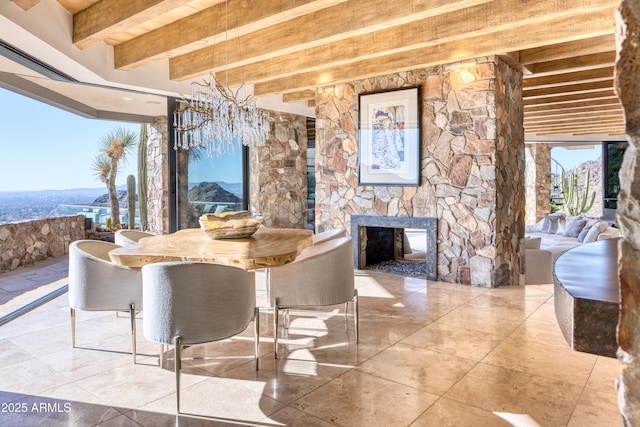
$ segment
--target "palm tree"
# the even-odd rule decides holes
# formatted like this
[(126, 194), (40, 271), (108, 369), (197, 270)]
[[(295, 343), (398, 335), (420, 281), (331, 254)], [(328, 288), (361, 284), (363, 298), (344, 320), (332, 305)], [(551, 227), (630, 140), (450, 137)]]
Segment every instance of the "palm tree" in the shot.
[(105, 183), (108, 191), (111, 210), (111, 214), (113, 227), (120, 228), (119, 211), (119, 203), (116, 188), (116, 180), (119, 164), (126, 162), (126, 157), (135, 149), (137, 136), (133, 131), (123, 128), (115, 128), (103, 136), (99, 142), (100, 148), (100, 152), (93, 160), (92, 167), (101, 181)]

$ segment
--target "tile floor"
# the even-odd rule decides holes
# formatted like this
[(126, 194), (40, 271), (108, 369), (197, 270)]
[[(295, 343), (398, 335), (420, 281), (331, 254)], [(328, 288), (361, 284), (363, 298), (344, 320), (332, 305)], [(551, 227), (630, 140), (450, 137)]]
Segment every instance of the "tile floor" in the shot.
[[(7, 426), (174, 426), (254, 425), (259, 426), (537, 426), (622, 426), (613, 385), (620, 369), (617, 360), (569, 350), (555, 321), (551, 285), (487, 289), (408, 278), (381, 272), (356, 271), (361, 308), (360, 343), (355, 345), (352, 317), (345, 325), (344, 315), (331, 309), (293, 313), (291, 327), (281, 340), (281, 359), (273, 360), (272, 313), (261, 313), (261, 370), (255, 371), (252, 356), (252, 325), (239, 337), (219, 343), (189, 347), (184, 354), (182, 393), (182, 410), (187, 413), (176, 418), (173, 363), (169, 353), (164, 368), (157, 367), (159, 346), (144, 340), (141, 319), (138, 323), (138, 364), (132, 365), (127, 317), (118, 317), (112, 313), (78, 312), (77, 349), (70, 348), (70, 330), (66, 294), (0, 328), (0, 425)], [(263, 274), (258, 272), (258, 297), (266, 305)]]

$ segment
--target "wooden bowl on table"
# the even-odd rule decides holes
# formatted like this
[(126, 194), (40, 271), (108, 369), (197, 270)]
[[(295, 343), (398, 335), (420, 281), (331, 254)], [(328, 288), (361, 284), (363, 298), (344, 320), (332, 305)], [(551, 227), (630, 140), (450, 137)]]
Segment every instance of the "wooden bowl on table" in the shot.
[(199, 222), (202, 229), (207, 235), (213, 239), (231, 239), (248, 237), (255, 233), (262, 223), (263, 218), (254, 216), (250, 211), (237, 211), (235, 212), (225, 212), (217, 214), (207, 214), (203, 215), (199, 218)]

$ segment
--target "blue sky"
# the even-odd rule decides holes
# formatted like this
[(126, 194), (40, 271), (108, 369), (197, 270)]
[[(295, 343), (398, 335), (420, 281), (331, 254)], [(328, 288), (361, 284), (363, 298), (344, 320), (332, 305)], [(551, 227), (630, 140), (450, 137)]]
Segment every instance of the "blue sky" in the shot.
[[(51, 189), (65, 189), (85, 187), (92, 188), (105, 186), (91, 169), (92, 160), (99, 151), (98, 140), (112, 129), (121, 126), (139, 133), (140, 124), (89, 119), (82, 117), (0, 88), (0, 147), (2, 154), (0, 158), (0, 191), (25, 191)], [(137, 175), (137, 153), (133, 153), (127, 162), (119, 171), (116, 181), (116, 185), (125, 185), (128, 174)]]
[[(140, 124), (89, 119), (0, 88), (0, 151), (0, 191), (33, 191), (49, 189), (94, 188), (104, 186), (91, 167), (92, 161), (99, 151), (99, 139), (116, 127), (125, 127), (139, 135)], [(235, 156), (215, 158), (203, 157), (199, 164), (190, 166), (190, 181), (218, 181), (241, 182), (241, 150), (237, 149)], [(137, 152), (134, 152), (120, 168), (116, 181), (116, 185), (125, 185), (127, 176), (131, 173), (137, 177)]]
[[(567, 149), (560, 147), (553, 147), (551, 151), (551, 156), (567, 170), (573, 169), (579, 164), (589, 160), (597, 160), (602, 154), (602, 146), (600, 142), (597, 142), (592, 149)], [(555, 172), (555, 171), (552, 165), (552, 171)]]

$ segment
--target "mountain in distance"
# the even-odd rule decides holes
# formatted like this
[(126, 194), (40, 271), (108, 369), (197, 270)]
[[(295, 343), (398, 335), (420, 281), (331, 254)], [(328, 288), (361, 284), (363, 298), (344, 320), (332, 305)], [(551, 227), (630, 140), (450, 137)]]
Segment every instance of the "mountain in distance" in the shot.
[[(240, 199), (242, 198), (242, 183), (230, 183), (223, 181), (215, 181), (215, 183), (228, 192), (233, 194)], [(190, 182), (188, 185), (191, 190), (201, 184), (201, 182)], [(206, 182), (209, 183), (211, 182)], [(192, 200), (194, 199), (189, 199)]]
[(202, 182), (191, 188), (188, 193), (188, 199), (192, 201), (219, 202), (224, 202), (239, 203), (243, 200), (231, 192), (226, 190), (219, 184), (215, 182)]

